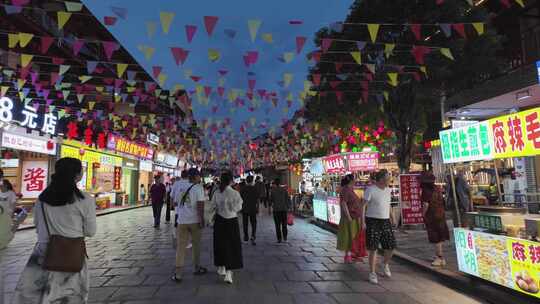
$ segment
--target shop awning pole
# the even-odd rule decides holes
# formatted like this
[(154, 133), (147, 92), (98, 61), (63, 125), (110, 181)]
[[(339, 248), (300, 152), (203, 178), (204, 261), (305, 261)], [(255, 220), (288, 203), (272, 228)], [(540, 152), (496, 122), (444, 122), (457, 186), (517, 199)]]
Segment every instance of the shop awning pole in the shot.
[(498, 198), (498, 205), (502, 205), (502, 191), (501, 191), (499, 175), (497, 167), (497, 163), (495, 159), (493, 161), (495, 174), (497, 186)]
[(461, 227), (461, 218), (459, 210), (457, 195), (455, 184), (454, 170), (454, 166), (452, 165), (450, 165), (450, 179), (454, 204), (456, 215), (456, 216), (458, 227)]

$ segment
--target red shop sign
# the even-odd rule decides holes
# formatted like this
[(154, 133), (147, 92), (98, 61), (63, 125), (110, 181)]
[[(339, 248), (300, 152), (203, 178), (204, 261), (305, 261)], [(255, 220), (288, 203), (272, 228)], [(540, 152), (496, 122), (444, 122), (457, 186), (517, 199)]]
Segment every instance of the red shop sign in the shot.
[(377, 170), (378, 166), (379, 152), (355, 152), (353, 153), (348, 153), (346, 157), (347, 157), (348, 170), (352, 172), (361, 171), (373, 171)]
[(114, 167), (114, 190), (120, 190), (121, 186), (121, 183), (122, 171), (121, 167)]
[(325, 171), (328, 174), (341, 174), (345, 172), (346, 170), (344, 158), (342, 155), (336, 154), (335, 155), (331, 155), (323, 158), (323, 162)]
[(421, 196), (420, 181), (420, 174), (403, 174), (399, 176), (400, 186), (400, 200), (402, 213), (403, 225), (418, 224), (423, 224), (424, 222), (422, 208)]

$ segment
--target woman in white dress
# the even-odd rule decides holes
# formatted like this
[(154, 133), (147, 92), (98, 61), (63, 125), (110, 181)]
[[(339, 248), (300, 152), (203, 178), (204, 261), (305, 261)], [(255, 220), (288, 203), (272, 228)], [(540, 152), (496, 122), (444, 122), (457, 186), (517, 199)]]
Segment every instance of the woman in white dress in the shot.
[(38, 303), (43, 304), (55, 303), (70, 304), (87, 303), (89, 288), (89, 280), (86, 260), (81, 271), (76, 273), (49, 271), (42, 268), (49, 239), (49, 235), (59, 235), (70, 238), (90, 237), (96, 234), (96, 210), (95, 199), (88, 194), (81, 192), (77, 187), (77, 183), (82, 179), (82, 165), (79, 159), (71, 158), (62, 158), (55, 163), (55, 172), (52, 176), (52, 182), (40, 195), (34, 207), (34, 221), (38, 237), (38, 241), (16, 287), (13, 303), (18, 304)]
[(233, 284), (233, 270), (241, 269), (243, 266), (242, 249), (238, 219), (238, 213), (242, 208), (243, 201), (239, 193), (230, 186), (232, 182), (232, 175), (228, 172), (221, 175), (221, 182), (218, 190), (213, 194), (212, 203), (215, 207), (216, 211), (214, 227), (214, 263), (218, 270), (218, 274), (223, 275), (226, 283)]

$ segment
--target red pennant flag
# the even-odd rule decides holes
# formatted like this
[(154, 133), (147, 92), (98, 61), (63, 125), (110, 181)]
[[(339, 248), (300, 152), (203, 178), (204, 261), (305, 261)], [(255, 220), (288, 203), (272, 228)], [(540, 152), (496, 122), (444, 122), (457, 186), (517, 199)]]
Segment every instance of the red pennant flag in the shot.
[(182, 48), (176, 47), (171, 47), (171, 52), (174, 58), (177, 65), (184, 64), (185, 61), (189, 53), (189, 51)]
[(444, 2), (444, 0), (436, 0), (436, 4), (439, 5), (443, 4)]
[(338, 73), (340, 72), (343, 65), (343, 63), (337, 62), (336, 61), (335, 66), (336, 72)]
[(334, 89), (342, 82), (340, 81), (330, 81), (330, 86)]
[(197, 82), (201, 80), (203, 78), (199, 76), (192, 76), (190, 77), (193, 81)]
[(331, 45), (332, 41), (332, 39), (328, 38), (323, 38), (322, 41), (322, 50), (323, 52), (327, 52)]
[(368, 102), (368, 97), (369, 93), (368, 90), (364, 90), (366, 91), (362, 91), (362, 99), (364, 102)]
[(425, 61), (424, 60), (425, 55), (430, 53), (430, 48), (426, 46), (418, 46), (414, 45), (412, 51), (411, 51), (417, 63), (423, 65)]
[(339, 91), (335, 91), (336, 99), (337, 97), (338, 102), (341, 102), (343, 97), (343, 92)]
[(244, 55), (243, 57), (245, 65), (247, 66), (245, 67), (249, 67), (250, 65), (250, 59), (248, 55)]
[(307, 38), (306, 37), (298, 36), (300, 37), (296, 37), (296, 48), (297, 54), (300, 54), (303, 48)]
[(421, 30), (421, 25), (419, 24), (411, 24), (410, 26), (411, 30), (413, 33), (417, 41), (422, 39)]
[(248, 98), (248, 99), (253, 100), (253, 93), (251, 92), (247, 92), (246, 95)]
[(465, 27), (463, 23), (459, 23), (457, 24), (452, 24), (452, 27), (464, 38), (466, 38)]
[(158, 78), (161, 73), (162, 69), (162, 67), (160, 66), (153, 66), (152, 69), (154, 78)]
[(52, 44), (54, 40), (54, 38), (53, 37), (43, 36), (45, 37), (41, 37), (41, 53), (44, 54), (46, 53)]
[(191, 43), (194, 36), (197, 30), (197, 26), (193, 25), (186, 25), (185, 27), (187, 39), (188, 43)]
[(112, 16), (104, 16), (104, 24), (107, 26), (112, 26), (116, 23), (117, 19), (116, 17)]
[(254, 79), (249, 79), (248, 81), (248, 85), (251, 91), (252, 90), (253, 90), (255, 86), (256, 82), (256, 80)]
[(318, 52), (313, 52), (312, 55), (312, 59), (316, 62), (318, 63), (320, 61), (321, 57), (321, 52), (320, 52), (316, 51)]
[(220, 97), (223, 97), (225, 90), (225, 88), (223, 87), (218, 87), (217, 90)]
[(73, 44), (73, 50), (74, 56), (77, 56), (80, 50), (84, 44), (84, 41), (82, 40), (76, 39), (74, 43)]
[(107, 59), (110, 61), (114, 51), (118, 49), (118, 47), (119, 47), (117, 43), (113, 41), (102, 41), (102, 43)]
[(206, 30), (209, 36), (211, 36), (218, 20), (218, 17), (214, 16), (204, 16), (204, 22)]
[(53, 57), (52, 60), (53, 64), (58, 65), (60, 65), (64, 63), (65, 59), (63, 58)]
[(511, 6), (511, 4), (509, 0), (502, 0), (500, 1), (506, 8), (510, 8)]
[(313, 83), (317, 86), (319, 86), (321, 81), (321, 74), (314, 74), (312, 75), (313, 79)]
[(369, 82), (367, 81), (361, 81), (360, 83), (363, 91), (367, 91), (369, 86)]
[(206, 98), (207, 96), (208, 98), (211, 93), (212, 89), (210, 86), (209, 86), (205, 86), (204, 89)]
[(258, 92), (258, 93), (261, 98), (265, 98), (264, 97), (266, 94), (266, 90), (264, 89), (260, 89), (256, 91)]

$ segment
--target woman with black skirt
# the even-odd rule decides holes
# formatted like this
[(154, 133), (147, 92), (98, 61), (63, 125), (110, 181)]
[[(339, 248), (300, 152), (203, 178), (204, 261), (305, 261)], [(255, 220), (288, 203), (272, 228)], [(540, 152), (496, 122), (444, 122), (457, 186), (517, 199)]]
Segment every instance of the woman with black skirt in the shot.
[(239, 193), (230, 186), (232, 181), (232, 175), (228, 172), (222, 174), (219, 190), (215, 192), (212, 198), (212, 203), (216, 209), (216, 213), (214, 227), (214, 261), (218, 274), (224, 276), (224, 281), (231, 284), (233, 283), (233, 275), (232, 270), (240, 269), (243, 267), (242, 250), (239, 225), (237, 215), (242, 208), (243, 201)]

